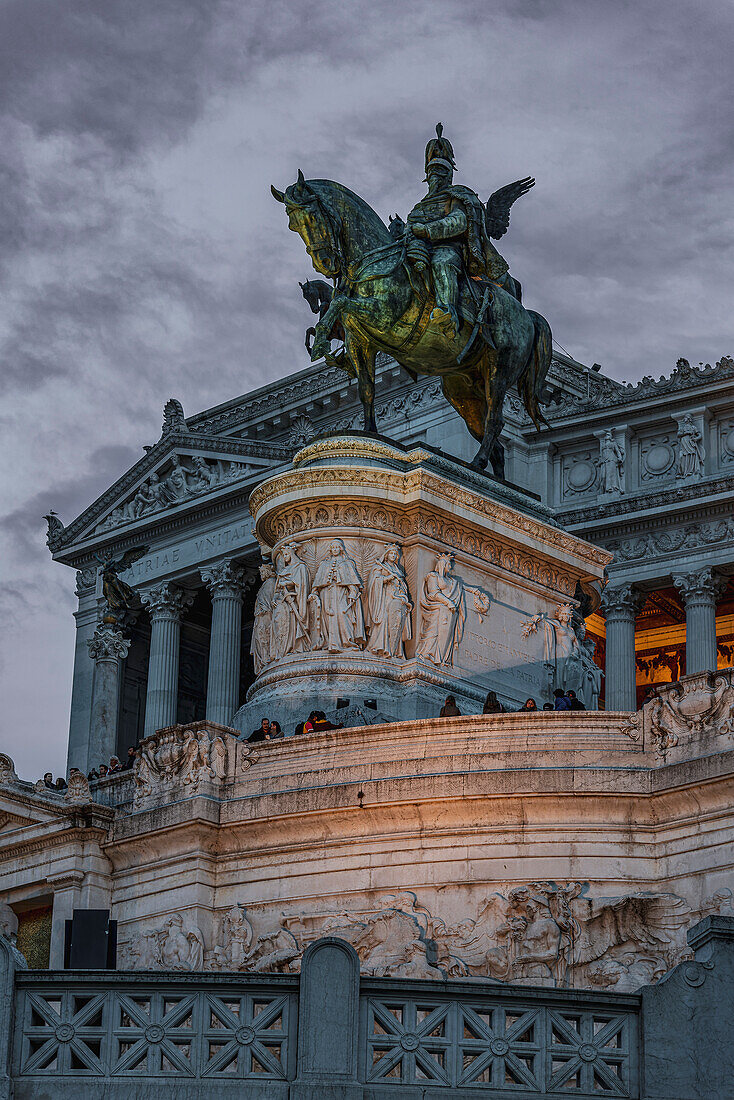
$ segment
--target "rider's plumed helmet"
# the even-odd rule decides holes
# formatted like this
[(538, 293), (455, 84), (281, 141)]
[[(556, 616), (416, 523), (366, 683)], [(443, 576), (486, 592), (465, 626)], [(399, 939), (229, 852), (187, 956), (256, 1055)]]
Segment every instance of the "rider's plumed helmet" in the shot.
[(426, 175), (430, 164), (439, 164), (447, 168), (453, 172), (456, 168), (453, 149), (451, 144), (447, 139), (443, 137), (443, 127), (441, 123), (436, 124), (436, 131), (437, 137), (430, 139), (426, 146), (425, 155), (425, 165)]

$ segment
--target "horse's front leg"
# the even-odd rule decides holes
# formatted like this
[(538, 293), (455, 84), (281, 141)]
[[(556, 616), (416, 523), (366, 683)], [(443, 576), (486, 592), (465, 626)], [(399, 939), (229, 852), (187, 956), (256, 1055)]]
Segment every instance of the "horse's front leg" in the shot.
[(312, 362), (324, 357), (330, 351), (332, 335), (334, 329), (341, 319), (341, 313), (350, 300), (344, 295), (334, 296), (328, 308), (315, 327), (315, 335), (310, 351), (310, 355)]
[(374, 409), (375, 383), (375, 367), (376, 351), (361, 334), (350, 332), (349, 328), (345, 326), (345, 350), (355, 369), (358, 383), (358, 390), (363, 409), (363, 417), (364, 431), (377, 434), (377, 426)]
[(499, 441), (504, 424), (503, 409), (505, 395), (507, 387), (506, 376), (506, 368), (503, 362), (504, 357), (500, 353), (495, 371), (486, 366), (485, 387), (487, 414), (483, 438), (479, 449), (471, 464), (475, 469), (484, 470), (490, 460), (496, 477), (504, 478), (504, 449)]

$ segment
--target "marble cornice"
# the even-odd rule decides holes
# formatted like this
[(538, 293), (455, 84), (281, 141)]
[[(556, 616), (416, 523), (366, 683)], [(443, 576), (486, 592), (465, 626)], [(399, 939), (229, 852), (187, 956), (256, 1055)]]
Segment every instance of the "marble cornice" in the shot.
[(266, 388), (266, 392), (249, 400), (245, 396), (231, 408), (220, 411), (206, 411), (189, 419), (188, 423), (192, 432), (198, 434), (199, 430), (222, 432), (240, 427), (244, 427), (266, 414), (273, 414), (274, 410), (280, 411), (286, 405), (292, 404), (306, 407), (327, 394), (343, 389), (352, 381), (341, 369), (324, 367), (317, 375), (309, 374), (292, 382), (276, 383)]
[[(286, 462), (290, 460), (293, 448), (282, 444), (262, 442), (237, 438), (228, 439), (215, 435), (193, 434), (189, 432), (169, 432), (161, 437), (157, 443), (132, 467), (57, 536), (50, 544), (50, 548), (55, 557), (64, 560), (60, 552), (70, 550), (77, 538), (89, 527), (96, 523), (115, 502), (133, 489), (141, 479), (147, 476), (169, 455), (175, 452), (196, 454), (210, 451), (239, 457)], [(88, 540), (96, 546), (112, 542), (117, 545), (118, 541), (114, 536), (114, 530), (95, 536), (89, 535)], [(136, 531), (147, 529), (148, 525), (143, 521)], [(178, 507), (188, 508), (190, 502), (186, 501)], [(155, 519), (160, 513), (153, 513), (150, 519)], [(223, 491), (218, 487), (212, 494)], [(202, 498), (193, 497), (192, 502)]]
[[(324, 397), (348, 390), (351, 399), (339, 405), (340, 416), (361, 411), (356, 384), (340, 369), (322, 363), (269, 385), (249, 396), (245, 395), (218, 408), (207, 410), (186, 419), (189, 430), (197, 434), (201, 430), (227, 431), (253, 424), (285, 409), (296, 415), (304, 413), (315, 403)], [(406, 376), (395, 360), (385, 353), (378, 353), (376, 374), (378, 415), (389, 418), (391, 402), (417, 403), (411, 396), (435, 387), (436, 379), (429, 375), (423, 376), (416, 382), (406, 383)], [(548, 380), (548, 385), (568, 389), (580, 388), (580, 370), (570, 367), (563, 356), (554, 354)]]
[(705, 388), (706, 392), (718, 384), (730, 384), (734, 376), (734, 359), (726, 355), (713, 366), (709, 364), (699, 367), (693, 367), (685, 360), (679, 360), (670, 376), (663, 376), (656, 380), (648, 376), (636, 384), (623, 384), (602, 376), (597, 376), (594, 386), (595, 391), (588, 398), (566, 396), (560, 405), (549, 407), (547, 414), (549, 418), (559, 422), (562, 418), (570, 421), (597, 412), (605, 413), (611, 410), (622, 409), (630, 410), (630, 406), (639, 404), (641, 412), (654, 405), (656, 399), (670, 403), (671, 398), (689, 401), (696, 390)]
[(63, 830), (39, 837), (29, 837), (25, 839), (14, 839), (14, 843), (6, 848), (0, 838), (0, 854), (4, 849), (12, 856), (37, 852), (47, 852), (69, 844), (76, 844), (83, 842), (95, 841), (101, 846), (103, 842), (109, 835), (109, 828), (101, 825), (90, 825), (86, 826), (69, 824)]
[(597, 501), (582, 508), (565, 510), (561, 505), (556, 510), (557, 517), (565, 525), (580, 524), (615, 518), (620, 515), (632, 514), (656, 508), (680, 508), (690, 501), (700, 500), (709, 496), (725, 495), (729, 501), (734, 493), (734, 474), (729, 474), (716, 478), (706, 478), (701, 481), (684, 485), (672, 485), (667, 489), (614, 498), (608, 502)]
[[(565, 551), (594, 566), (606, 566), (612, 558), (608, 552), (558, 528), (547, 524), (472, 490), (468, 489), (421, 466), (402, 472), (377, 467), (360, 465), (355, 461), (354, 465), (305, 466), (272, 476), (253, 490), (250, 499), (250, 507), (260, 529), (261, 517), (271, 503), (277, 499), (312, 488), (336, 491), (342, 504), (353, 495), (356, 500), (374, 499), (376, 505), (387, 508), (392, 503), (402, 507), (407, 514), (422, 510), (419, 494), (429, 495), (442, 503), (445, 514), (458, 526), (472, 526), (471, 517), (458, 517), (453, 509), (457, 504), (502, 524), (506, 529), (501, 535), (522, 546), (522, 541), (515, 532), (520, 532), (541, 542), (547, 557), (554, 550)], [(269, 544), (273, 543), (272, 532), (267, 531)], [(384, 497), (384, 493), (393, 494), (393, 500)], [(268, 528), (267, 517), (261, 521)]]

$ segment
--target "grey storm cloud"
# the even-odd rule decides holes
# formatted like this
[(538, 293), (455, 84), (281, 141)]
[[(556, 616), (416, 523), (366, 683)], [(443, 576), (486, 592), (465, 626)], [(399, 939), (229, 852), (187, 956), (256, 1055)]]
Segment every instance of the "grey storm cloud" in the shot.
[(531, 303), (550, 319), (557, 342), (584, 362), (600, 361), (613, 376), (628, 379), (670, 371), (678, 356), (711, 362), (732, 351), (730, 312), (734, 231), (731, 197), (734, 139), (730, 84), (734, 13), (729, 0), (616, 0), (370, 0), (65, 0), (6, 0), (0, 7), (0, 416), (4, 476), (0, 485), (3, 641), (0, 674), (8, 730), (24, 730), (20, 771), (62, 766), (73, 655), (73, 575), (48, 559), (41, 515), (53, 506), (68, 523), (159, 438), (163, 402), (176, 395), (190, 414), (306, 366), (303, 331), (311, 319), (296, 285), (311, 273), (303, 248), (268, 191), (294, 181), (299, 166), (309, 176), (336, 178), (364, 196), (382, 216), (407, 212), (421, 193), (424, 145), (440, 119), (454, 144), (461, 180), (485, 195), (508, 181), (533, 173), (538, 186), (514, 208), (510, 231), (500, 244)]

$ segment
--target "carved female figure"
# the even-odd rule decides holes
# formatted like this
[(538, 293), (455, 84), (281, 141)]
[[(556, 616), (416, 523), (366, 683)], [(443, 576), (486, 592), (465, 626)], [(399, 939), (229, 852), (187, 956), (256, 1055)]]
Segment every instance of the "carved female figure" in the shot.
[(463, 582), (450, 573), (453, 562), (451, 554), (441, 554), (437, 560), (435, 569), (427, 574), (424, 581), (421, 605), (422, 614), (421, 637), (418, 648), (418, 656), (437, 665), (452, 665), (454, 652), (463, 635), (466, 612), (465, 596)]
[(681, 420), (678, 431), (678, 456), (676, 470), (676, 476), (682, 478), (702, 475), (704, 458), (701, 433), (696, 427), (690, 414), (686, 414)]
[(208, 464), (200, 455), (194, 458), (195, 469), (194, 474), (196, 481), (196, 489), (200, 492), (210, 488), (218, 482), (219, 478), (219, 474), (217, 468)]
[(329, 555), (319, 566), (313, 584), (312, 602), (317, 602), (320, 609), (320, 640), (313, 639), (315, 645), (333, 653), (362, 648), (365, 643), (365, 629), (361, 598), (363, 584), (353, 559), (347, 555), (343, 542), (335, 538), (330, 544)]
[(275, 572), (270, 562), (266, 562), (260, 566), (260, 575), (262, 584), (255, 601), (254, 610), (254, 622), (251, 643), (251, 653), (253, 658), (254, 670), (257, 675), (271, 661), (271, 630), (275, 591)]
[(308, 650), (307, 617), (309, 582), (306, 565), (299, 559), (295, 544), (289, 542), (278, 555), (274, 588), (270, 645), (270, 660), (277, 660), (291, 653), (301, 653)]
[(181, 500), (188, 496), (190, 491), (189, 480), (189, 472), (181, 465), (179, 456), (175, 453), (172, 457), (172, 469), (166, 480), (165, 484), (171, 496), (175, 500)]
[(367, 650), (383, 657), (405, 657), (404, 642), (412, 637), (412, 632), (410, 615), (412, 608), (404, 570), (400, 562), (400, 550), (392, 543), (384, 551), (370, 572), (367, 591), (368, 611), (371, 624)]
[(245, 907), (236, 903), (221, 921), (220, 938), (224, 943), (215, 947), (214, 954), (217, 965), (238, 971), (246, 961), (252, 941), (253, 934), (251, 925), (245, 914)]
[(611, 430), (606, 430), (600, 442), (600, 462), (602, 473), (602, 486), (605, 493), (623, 494), (624, 451), (620, 445), (615, 439)]

